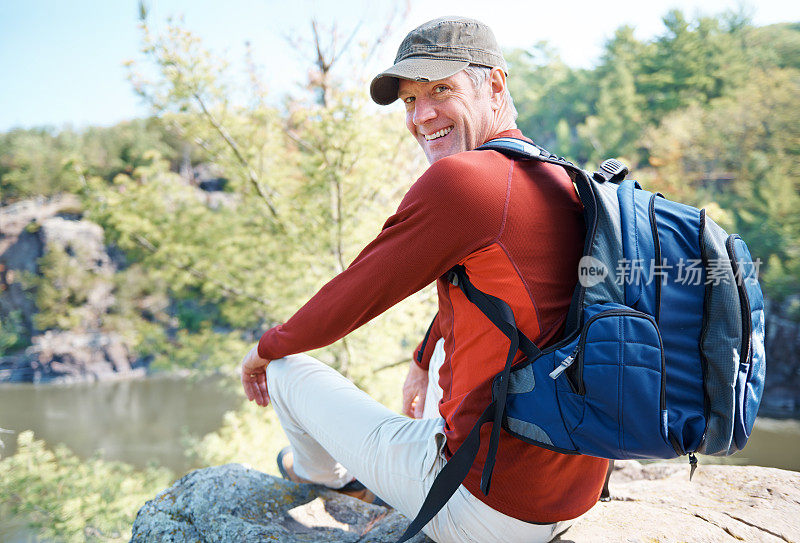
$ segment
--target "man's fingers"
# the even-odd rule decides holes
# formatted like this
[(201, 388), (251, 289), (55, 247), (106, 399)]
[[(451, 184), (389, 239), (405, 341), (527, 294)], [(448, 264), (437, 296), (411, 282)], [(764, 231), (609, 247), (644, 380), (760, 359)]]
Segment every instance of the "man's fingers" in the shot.
[(265, 406), (269, 404), (270, 402), (266, 380), (266, 372), (257, 375), (256, 379), (256, 383), (262, 396), (263, 405)]
[(266, 377), (264, 373), (253, 375), (243, 375), (242, 380), (243, 388), (247, 398), (251, 401), (255, 401), (259, 405), (265, 406), (269, 404), (269, 400), (266, 382)]
[(245, 376), (243, 376), (242, 379), (242, 383), (245, 394), (249, 401), (252, 401), (254, 398), (254, 394), (253, 392), (251, 383), (249, 382)]
[(426, 395), (426, 391), (424, 390), (418, 394), (415, 406), (414, 418), (421, 419), (423, 415), (425, 403)]
[(413, 402), (415, 395), (411, 393), (403, 393), (403, 413), (409, 417), (413, 417), (413, 413), (412, 408)]

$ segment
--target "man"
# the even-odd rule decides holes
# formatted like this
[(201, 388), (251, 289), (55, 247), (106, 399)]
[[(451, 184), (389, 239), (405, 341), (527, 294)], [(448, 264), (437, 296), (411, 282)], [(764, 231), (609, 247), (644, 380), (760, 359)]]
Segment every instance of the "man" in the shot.
[[(379, 234), (345, 271), (329, 282), (287, 322), (268, 331), (242, 362), (242, 382), (248, 398), (264, 406), (271, 400), (291, 444), (290, 454), (280, 456), (281, 470), (295, 481), (311, 481), (337, 489), (358, 486), (357, 480), (406, 516), (416, 515), (433, 480), (464, 439), (491, 398), (491, 380), (503, 368), (509, 341), (446, 278), (449, 268), (461, 263), (477, 288), (506, 301), (514, 311), (519, 328), (541, 348), (561, 338), (585, 236), (580, 204), (567, 174), (559, 167), (533, 161), (518, 163), (494, 151), (471, 151), (483, 143), (498, 137), (523, 137), (515, 124), (515, 112), (506, 84), (506, 63), (490, 29), (478, 21), (451, 16), (431, 21), (410, 32), (401, 45), (394, 65), (371, 81), (371, 97), (382, 106), (399, 98), (405, 105), (407, 127), (432, 165), (411, 188)], [(482, 449), (464, 483), (423, 531), (436, 541), (548, 541), (597, 502), (603, 483), (608, 461), (589, 457), (563, 455), (529, 445), (502, 432), (490, 493), (484, 497), (478, 486), (491, 423), (483, 426)], [(405, 414), (420, 418), (427, 396), (439, 394), (438, 417), (410, 419), (386, 409), (329, 367), (300, 353), (332, 343), (434, 280), (438, 283), (439, 311), (424, 348), (420, 346), (403, 389)], [(438, 371), (428, 365), (432, 357), (441, 361)]]

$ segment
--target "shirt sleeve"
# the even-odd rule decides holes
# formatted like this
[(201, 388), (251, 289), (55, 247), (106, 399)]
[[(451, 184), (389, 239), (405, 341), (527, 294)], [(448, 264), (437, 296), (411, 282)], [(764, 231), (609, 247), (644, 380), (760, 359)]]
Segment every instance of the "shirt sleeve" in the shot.
[(425, 287), (474, 251), (495, 241), (503, 223), (507, 186), (489, 182), (465, 152), (439, 160), (433, 164), (405, 195), (396, 213), (387, 220), (380, 233), (357, 257), (348, 268), (324, 286), (286, 322), (265, 332), (259, 341), (258, 352), (263, 359), (274, 359), (326, 346), (338, 340), (403, 299)]

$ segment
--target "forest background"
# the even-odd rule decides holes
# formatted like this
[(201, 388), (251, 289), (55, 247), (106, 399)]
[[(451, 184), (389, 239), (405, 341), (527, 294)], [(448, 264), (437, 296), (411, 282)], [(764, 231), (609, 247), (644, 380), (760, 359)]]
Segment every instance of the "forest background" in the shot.
[[(374, 56), (381, 39), (366, 44), (348, 40), (347, 34), (314, 22), (309, 37), (294, 44), (310, 57), (307, 84), (275, 105), (265, 89), (262, 70), (249, 55), (234, 63), (215, 55), (178, 20), (154, 32), (142, 7), (142, 57), (128, 66), (131, 85), (152, 107), (152, 116), (107, 127), (14, 129), (0, 135), (0, 204), (7, 206), (28, 199), (74, 194), (80, 202), (76, 214), (103, 227), (106, 243), (122, 263), (113, 278), (114, 303), (100, 319), (87, 317), (82, 309), (99, 276), (78, 252), (51, 249), (39, 264), (40, 273), (22, 279), (38, 310), (30, 321), (18, 314), (3, 315), (0, 331), (0, 356), (25, 350), (35, 333), (47, 330), (99, 330), (118, 333), (152, 371), (234, 374), (236, 363), (265, 329), (286, 319), (325, 282), (345, 268), (378, 231), (426, 164), (396, 114), (375, 109), (364, 90), (368, 82), (352, 68)], [(762, 263), (759, 276), (766, 295), (776, 304), (800, 294), (800, 99), (800, 23), (756, 27), (741, 12), (691, 18), (676, 10), (663, 16), (664, 31), (653, 39), (637, 40), (632, 27), (620, 27), (606, 44), (600, 61), (592, 68), (570, 68), (546, 43), (506, 52), (520, 129), (542, 146), (590, 169), (609, 156), (625, 161), (645, 188), (703, 208), (726, 230), (739, 232)], [(0, 461), (0, 513), (24, 516), (44, 537), (59, 540), (127, 540), (135, 511), (176, 476), (157, 465), (143, 471), (98, 458), (83, 462), (66, 449), (49, 450), (29, 433), (19, 436), (19, 452)], [(435, 293), (429, 287), (340, 341), (315, 353), (389, 406), (399, 408), (399, 389), (410, 354), (435, 311)], [(198, 468), (236, 460), (272, 473), (279, 432), (272, 414), (245, 404), (227, 415), (222, 429), (186, 445)], [(793, 318), (800, 321), (800, 301), (792, 309)]]

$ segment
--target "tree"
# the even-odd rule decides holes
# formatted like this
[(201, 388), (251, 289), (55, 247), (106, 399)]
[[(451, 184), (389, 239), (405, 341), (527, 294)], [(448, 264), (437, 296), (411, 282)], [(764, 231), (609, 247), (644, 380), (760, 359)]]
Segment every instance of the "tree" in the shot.
[(588, 147), (584, 144), (578, 155), (583, 161), (588, 160), (596, 164), (609, 157), (621, 158), (629, 163), (636, 164), (638, 160), (639, 135), (644, 126), (645, 114), (645, 98), (637, 92), (636, 81), (639, 76), (639, 59), (645, 54), (647, 46), (633, 38), (633, 27), (625, 26), (617, 30), (613, 38), (606, 45), (605, 52), (600, 65), (595, 71), (593, 79), (597, 84), (599, 91), (593, 114), (587, 116), (583, 122), (577, 126), (577, 134), (583, 142), (588, 143)]
[[(129, 256), (168, 285), (175, 300), (196, 300), (196, 307), (207, 303), (216, 308), (202, 326), (203, 330), (240, 330), (254, 339), (264, 327), (284, 320), (326, 281), (344, 269), (362, 247), (377, 234), (422, 165), (397, 119), (385, 114), (376, 114), (368, 107), (364, 85), (356, 93), (333, 76), (342, 50), (322, 48), (321, 29), (313, 27), (316, 60), (308, 85), (313, 99), (290, 98), (285, 110), (269, 106), (255, 67), (249, 64), (251, 85), (245, 94), (236, 90), (227, 64), (206, 51), (196, 37), (173, 22), (162, 35), (153, 35), (143, 20), (144, 54), (156, 76), (146, 80), (132, 63), (130, 80), (178, 138), (194, 142), (227, 181), (225, 192), (212, 203), (190, 183), (171, 173), (169, 163), (157, 154), (150, 155), (150, 162), (116, 178), (113, 186), (96, 179), (89, 182), (91, 214)], [(380, 334), (353, 336), (354, 347), (341, 341), (321, 354), (346, 374), (366, 376), (369, 368), (352, 369), (353, 352), (378, 364), (399, 358), (405, 336), (421, 334), (428, 318), (396, 317), (386, 317), (387, 324)], [(230, 97), (244, 94), (248, 97), (238, 104)], [(378, 358), (365, 355), (377, 347)]]
[(749, 245), (754, 258), (760, 258), (765, 265), (765, 288), (769, 294), (779, 298), (800, 289), (800, 221), (796, 212), (800, 205), (800, 187), (796, 172), (800, 171), (800, 118), (795, 105), (800, 97), (800, 71), (789, 69), (773, 69), (768, 71), (752, 70), (747, 85), (728, 96), (713, 100), (707, 108), (694, 107), (669, 115), (659, 128), (649, 131), (646, 141), (654, 165), (658, 166), (654, 182), (670, 196), (680, 190), (698, 206), (714, 201), (730, 213), (730, 228), (740, 232)]

